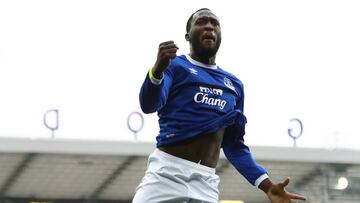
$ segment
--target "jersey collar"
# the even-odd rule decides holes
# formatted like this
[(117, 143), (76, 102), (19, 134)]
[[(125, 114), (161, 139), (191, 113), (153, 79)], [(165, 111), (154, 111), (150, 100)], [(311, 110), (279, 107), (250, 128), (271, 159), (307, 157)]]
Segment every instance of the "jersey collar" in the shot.
[(202, 63), (197, 61), (193, 59), (187, 54), (185, 55), (188, 61), (194, 65), (195, 65), (205, 68), (212, 69), (216, 69), (219, 67), (216, 65), (211, 65)]

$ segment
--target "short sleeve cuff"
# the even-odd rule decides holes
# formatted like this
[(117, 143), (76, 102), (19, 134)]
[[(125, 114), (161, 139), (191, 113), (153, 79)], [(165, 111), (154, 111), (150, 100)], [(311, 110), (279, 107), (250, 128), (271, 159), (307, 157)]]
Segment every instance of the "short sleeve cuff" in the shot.
[(162, 83), (163, 79), (163, 77), (160, 79), (156, 79), (158, 78), (153, 77), (151, 69), (149, 71), (149, 78), (152, 84), (153, 83), (155, 85), (160, 85)]
[(268, 178), (269, 178), (268, 174), (264, 173), (266, 174), (261, 175), (255, 182), (255, 186), (258, 187), (259, 187), (259, 186), (261, 183), (263, 181)]

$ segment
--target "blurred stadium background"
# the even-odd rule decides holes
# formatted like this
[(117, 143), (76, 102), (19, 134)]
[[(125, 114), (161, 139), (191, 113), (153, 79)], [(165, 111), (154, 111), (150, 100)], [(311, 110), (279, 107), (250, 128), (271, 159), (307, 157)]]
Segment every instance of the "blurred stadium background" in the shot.
[[(142, 177), (146, 167), (147, 157), (154, 149), (154, 144), (145, 142), (126, 142), (94, 141), (55, 139), (48, 139), (0, 138), (0, 203), (121, 203), (130, 203), (136, 187)], [(291, 184), (288, 190), (301, 193), (309, 197), (307, 202), (318, 203), (360, 203), (360, 151), (334, 149), (336, 150), (287, 147), (252, 147), (254, 155), (258, 161), (268, 169), (273, 180), (280, 181), (289, 176), (291, 180)], [(268, 202), (262, 191), (255, 189), (241, 177), (223, 156), (217, 168), (217, 173), (221, 179), (220, 188), (222, 200), (233, 200), (228, 202), (263, 203)]]

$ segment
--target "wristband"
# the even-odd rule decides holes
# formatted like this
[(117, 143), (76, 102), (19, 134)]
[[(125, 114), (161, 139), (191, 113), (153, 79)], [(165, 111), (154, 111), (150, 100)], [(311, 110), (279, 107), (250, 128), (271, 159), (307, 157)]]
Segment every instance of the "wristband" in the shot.
[(163, 77), (160, 79), (155, 78), (152, 73), (152, 69), (150, 69), (149, 72), (149, 78), (152, 83), (156, 85), (162, 84), (161, 83), (163, 79)]
[(150, 80), (153, 80), (152, 67), (149, 71), (149, 76)]

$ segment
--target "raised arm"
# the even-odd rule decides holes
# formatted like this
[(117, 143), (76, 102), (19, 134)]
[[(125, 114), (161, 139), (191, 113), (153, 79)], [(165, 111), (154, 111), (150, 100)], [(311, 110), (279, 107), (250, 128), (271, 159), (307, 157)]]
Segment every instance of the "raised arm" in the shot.
[(173, 41), (168, 41), (160, 44), (158, 51), (157, 59), (154, 66), (149, 71), (142, 85), (140, 92), (139, 98), (141, 107), (144, 113), (151, 113), (155, 112), (165, 104), (172, 81), (173, 76), (172, 76), (171, 72), (167, 70), (172, 59), (176, 58), (176, 53), (178, 48)]
[(171, 61), (172, 58), (173, 60), (176, 56), (176, 53), (178, 49), (177, 45), (172, 41), (167, 41), (159, 44), (157, 59), (155, 63), (155, 64), (152, 69), (152, 73), (154, 77), (158, 79), (162, 79), (163, 75), (163, 73), (168, 67)]

